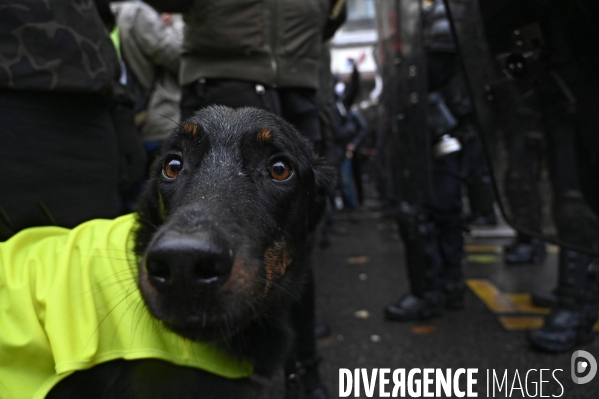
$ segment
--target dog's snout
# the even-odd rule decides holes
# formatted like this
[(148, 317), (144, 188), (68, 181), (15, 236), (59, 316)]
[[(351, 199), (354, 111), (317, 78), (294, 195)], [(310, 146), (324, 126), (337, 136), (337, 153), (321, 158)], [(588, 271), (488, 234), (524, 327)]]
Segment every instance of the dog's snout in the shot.
[(217, 287), (226, 281), (231, 271), (233, 263), (233, 253), (224, 242), (217, 237), (204, 234), (184, 235), (177, 233), (167, 233), (154, 242), (148, 251), (146, 259), (146, 267), (149, 283), (161, 293), (172, 293), (185, 295), (191, 293), (201, 293), (201, 291)]

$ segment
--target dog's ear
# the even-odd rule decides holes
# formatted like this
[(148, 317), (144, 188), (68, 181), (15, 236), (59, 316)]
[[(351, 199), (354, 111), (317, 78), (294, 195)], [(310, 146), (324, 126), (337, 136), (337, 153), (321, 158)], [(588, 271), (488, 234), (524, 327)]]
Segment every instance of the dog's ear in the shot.
[(323, 195), (328, 196), (332, 194), (336, 186), (337, 179), (337, 175), (334, 168), (328, 165), (326, 161), (321, 158), (314, 159), (313, 166), (312, 166), (315, 178), (315, 182), (317, 195)]
[(326, 210), (328, 200), (333, 193), (336, 186), (337, 176), (334, 169), (328, 165), (326, 163), (323, 159), (315, 159), (312, 164), (315, 183), (314, 201), (309, 217), (309, 227), (310, 231), (314, 231), (321, 220)]

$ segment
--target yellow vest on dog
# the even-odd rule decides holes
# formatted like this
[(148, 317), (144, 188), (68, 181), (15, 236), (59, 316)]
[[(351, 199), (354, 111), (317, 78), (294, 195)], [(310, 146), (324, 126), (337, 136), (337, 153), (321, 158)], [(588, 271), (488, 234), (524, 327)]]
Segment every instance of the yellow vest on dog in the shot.
[(134, 225), (134, 215), (127, 215), (114, 220), (94, 220), (83, 224), (72, 230), (55, 227), (43, 227), (24, 230), (0, 245), (0, 398), (43, 398), (59, 381), (72, 373), (110, 360), (152, 358), (165, 360), (178, 365), (198, 368), (226, 378), (249, 377), (252, 373), (251, 365), (238, 362), (210, 344), (192, 343), (165, 329), (150, 315), (137, 288), (137, 271), (132, 250), (131, 230)]

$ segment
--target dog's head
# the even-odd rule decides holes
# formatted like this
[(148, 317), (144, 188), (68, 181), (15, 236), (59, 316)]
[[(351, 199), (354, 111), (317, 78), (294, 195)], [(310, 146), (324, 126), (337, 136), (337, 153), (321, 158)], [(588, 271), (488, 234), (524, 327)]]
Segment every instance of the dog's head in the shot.
[(332, 185), (332, 172), (314, 158), (310, 144), (285, 121), (264, 111), (248, 108), (236, 110), (224, 107), (211, 107), (202, 110), (180, 125), (164, 144), (161, 158), (154, 164), (147, 190), (140, 202), (140, 226), (136, 236), (136, 251), (139, 257), (139, 284), (142, 295), (151, 313), (173, 331), (195, 340), (209, 340), (230, 336), (256, 318), (285, 302), (285, 297), (293, 294), (294, 282), (302, 275), (302, 265), (309, 252), (308, 238), (317, 226), (326, 206), (326, 193)]

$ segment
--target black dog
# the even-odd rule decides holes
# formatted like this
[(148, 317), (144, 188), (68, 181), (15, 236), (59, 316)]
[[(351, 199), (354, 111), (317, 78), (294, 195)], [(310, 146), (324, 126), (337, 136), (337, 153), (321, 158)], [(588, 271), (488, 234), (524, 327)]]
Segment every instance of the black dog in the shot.
[[(200, 111), (179, 127), (164, 145), (162, 156), (154, 165), (152, 178), (140, 202), (139, 228), (136, 234), (136, 250), (139, 260), (139, 288), (150, 312), (167, 328), (191, 340), (216, 342), (232, 355), (252, 363), (255, 375), (270, 377), (282, 364), (290, 348), (287, 315), (291, 302), (299, 297), (302, 287), (302, 277), (311, 253), (311, 238), (325, 209), (326, 192), (332, 185), (332, 171), (314, 158), (310, 145), (288, 123), (266, 112), (249, 108), (234, 110), (224, 107), (210, 107)], [(176, 366), (159, 360), (113, 361), (74, 374), (58, 384), (47, 397), (158, 398), (251, 398), (260, 394), (260, 378), (230, 380), (195, 369)]]

